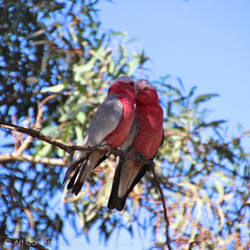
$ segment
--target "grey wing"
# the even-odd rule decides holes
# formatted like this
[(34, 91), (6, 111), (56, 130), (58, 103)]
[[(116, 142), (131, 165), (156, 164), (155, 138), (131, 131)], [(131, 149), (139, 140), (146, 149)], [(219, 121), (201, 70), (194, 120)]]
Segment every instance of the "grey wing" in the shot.
[(138, 132), (138, 128), (139, 128), (137, 119), (137, 115), (135, 112), (135, 115), (133, 123), (131, 127), (130, 132), (126, 140), (119, 148), (119, 149), (124, 151), (129, 150), (129, 149), (132, 145)]
[(123, 114), (123, 106), (120, 100), (117, 96), (113, 95), (108, 95), (107, 97), (99, 107), (94, 115), (87, 132), (87, 134), (84, 141), (84, 145), (88, 145), (95, 146), (100, 144), (110, 133), (114, 131), (119, 124)]
[[(114, 131), (120, 122), (123, 112), (123, 106), (119, 99), (114, 95), (109, 95), (98, 108), (96, 112), (93, 117), (88, 130), (83, 145), (97, 146), (113, 131)], [(105, 156), (99, 152), (90, 152), (87, 150), (83, 151), (76, 151), (74, 156), (74, 160), (71, 164), (67, 171), (63, 182), (65, 182), (67, 178), (72, 177), (68, 185), (68, 189), (72, 188), (73, 193), (77, 194), (80, 190), (82, 186), (92, 169), (94, 169), (103, 158)]]

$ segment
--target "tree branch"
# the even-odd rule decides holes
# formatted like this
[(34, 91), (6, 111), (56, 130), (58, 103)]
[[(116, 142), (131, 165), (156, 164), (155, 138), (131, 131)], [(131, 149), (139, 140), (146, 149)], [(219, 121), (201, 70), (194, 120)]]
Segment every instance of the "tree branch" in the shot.
[(52, 99), (54, 99), (57, 95), (58, 94), (53, 94), (46, 97), (46, 98), (42, 100), (40, 104), (38, 106), (38, 110), (36, 118), (35, 127), (36, 130), (40, 130), (41, 128), (42, 123), (43, 111), (43, 107), (46, 103)]
[(68, 164), (68, 162), (66, 160), (62, 159), (50, 158), (37, 156), (29, 155), (19, 155), (14, 153), (10, 154), (6, 153), (8, 154), (0, 154), (0, 162), (18, 161), (27, 161), (35, 163), (39, 163), (53, 165), (63, 166), (67, 166)]
[(43, 141), (47, 142), (62, 149), (67, 152), (71, 154), (74, 149), (75, 146), (69, 146), (57, 141), (50, 138), (41, 133), (37, 130), (36, 130), (29, 128), (24, 128), (24, 127), (8, 123), (2, 122), (0, 123), (0, 127), (1, 127), (16, 131), (32, 136), (34, 138), (39, 139)]
[[(54, 94), (53, 94), (48, 96), (43, 100), (41, 102), (38, 106), (38, 110), (35, 123), (34, 126), (34, 130), (40, 130), (42, 126), (43, 107), (49, 100), (53, 99), (58, 95)], [(15, 152), (16, 155), (21, 155), (29, 146), (32, 142), (34, 138), (32, 136), (28, 136), (21, 144), (17, 150)]]
[[(27, 128), (17, 125), (9, 123), (4, 122), (0, 122), (0, 127), (6, 128), (15, 131), (23, 133), (29, 135), (33, 138), (35, 138), (46, 142), (52, 145), (60, 148), (66, 152), (70, 154), (77, 150), (81, 150), (98, 151), (105, 153), (114, 154), (119, 156), (123, 156), (121, 150), (117, 150), (105, 147), (97, 147), (85, 146), (67, 145), (63, 143), (57, 141), (43, 134), (39, 131), (36, 129)], [(164, 136), (169, 136), (176, 135), (175, 131), (174, 133), (169, 133)], [(141, 159), (141, 161), (148, 165), (149, 161), (145, 159), (145, 160)], [(50, 96), (49, 96), (47, 100), (43, 101), (47, 101), (55, 97), (52, 95)], [(41, 111), (38, 114), (38, 118), (42, 117), (41, 116)], [(38, 126), (35, 126), (39, 128), (39, 123)], [(40, 109), (41, 105), (39, 105)], [(21, 152), (23, 151), (22, 149)]]
[(67, 145), (63, 143), (56, 141), (36, 130), (29, 128), (24, 128), (24, 127), (8, 123), (2, 122), (0, 122), (0, 127), (6, 128), (12, 130), (26, 134), (30, 135), (32, 137), (46, 142), (52, 145), (60, 148), (70, 154), (77, 150), (81, 150), (98, 151), (105, 153), (112, 154), (120, 156), (123, 154), (121, 150), (118, 150), (110, 148), (106, 146), (97, 146), (99, 147), (85, 146)]
[(166, 238), (166, 244), (169, 250), (171, 250), (172, 249), (170, 243), (171, 240), (169, 234), (169, 223), (167, 211), (167, 208), (164, 195), (158, 179), (155, 171), (155, 167), (154, 166), (151, 168), (152, 174), (153, 172), (154, 179), (157, 185), (158, 189), (159, 190), (162, 202), (164, 211), (164, 217), (166, 224), (165, 230)]

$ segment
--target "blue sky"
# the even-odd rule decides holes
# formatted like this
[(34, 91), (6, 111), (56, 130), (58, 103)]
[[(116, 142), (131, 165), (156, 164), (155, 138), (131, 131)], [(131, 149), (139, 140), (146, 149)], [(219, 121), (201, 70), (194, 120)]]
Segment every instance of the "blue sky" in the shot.
[(187, 90), (194, 85), (198, 87), (198, 93), (219, 93), (221, 97), (213, 100), (209, 105), (213, 111), (213, 118), (224, 118), (230, 121), (230, 125), (234, 127), (240, 122), (246, 130), (250, 127), (250, 123), (248, 107), (250, 106), (250, 19), (249, 11), (250, 7), (250, 1), (246, 0), (193, 0), (189, 1), (177, 0), (127, 0), (125, 1), (116, 1), (112, 4), (104, 0), (100, 6), (100, 11), (99, 15), (104, 29), (111, 29), (127, 32), (129, 38), (138, 38), (140, 46), (144, 49), (152, 61), (147, 65), (153, 72), (156, 78), (166, 74), (181, 77)]
[[(139, 43), (151, 60), (146, 66), (152, 70), (153, 77), (157, 78), (163, 75), (170, 74), (174, 77), (180, 76), (187, 90), (194, 85), (198, 87), (197, 93), (219, 93), (220, 97), (211, 100), (207, 107), (211, 110), (210, 119), (225, 119), (229, 121), (229, 136), (238, 135), (237, 124), (241, 123), (245, 131), (250, 129), (250, 30), (250, 1), (246, 0), (193, 0), (189, 1), (177, 0), (117, 0), (112, 3), (104, 1), (99, 5), (100, 10), (99, 14), (103, 29), (112, 29), (118, 31), (123, 31), (127, 33), (128, 39), (139, 38)], [(133, 240), (125, 233), (120, 235), (119, 244), (113, 236), (108, 247), (104, 247), (98, 243), (97, 231), (92, 230), (92, 245), (87, 245), (83, 237), (75, 239), (70, 249), (77, 249), (81, 246), (88, 250), (95, 249), (140, 249), (141, 244), (138, 234)], [(69, 249), (65, 245), (62, 249)], [(250, 149), (249, 143), (245, 145)]]

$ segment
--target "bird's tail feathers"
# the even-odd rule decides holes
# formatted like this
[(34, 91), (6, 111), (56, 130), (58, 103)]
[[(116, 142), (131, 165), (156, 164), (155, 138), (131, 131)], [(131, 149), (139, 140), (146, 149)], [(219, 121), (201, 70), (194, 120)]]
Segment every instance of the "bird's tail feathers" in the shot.
[(72, 162), (67, 171), (65, 176), (64, 181), (69, 178), (70, 178), (70, 180), (66, 188), (76, 195), (79, 193), (83, 185), (93, 169), (102, 161), (106, 158), (102, 153), (98, 152), (91, 152), (87, 154), (79, 158), (79, 156), (77, 159)]
[(114, 178), (110, 197), (108, 203), (108, 208), (111, 209), (116, 209), (120, 211), (124, 208), (126, 200), (129, 194), (133, 189), (135, 185), (139, 182), (144, 175), (147, 170), (148, 166), (145, 165), (140, 167), (138, 166), (134, 166), (133, 161), (128, 159), (124, 160), (126, 161), (120, 160), (120, 161), (116, 169)]

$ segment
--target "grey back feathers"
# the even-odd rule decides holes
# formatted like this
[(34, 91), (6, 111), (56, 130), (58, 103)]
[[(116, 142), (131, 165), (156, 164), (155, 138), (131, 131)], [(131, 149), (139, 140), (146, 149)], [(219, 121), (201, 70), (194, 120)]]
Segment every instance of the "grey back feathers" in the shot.
[[(123, 114), (123, 106), (119, 98), (115, 94), (111, 94), (107, 96), (107, 97), (99, 107), (93, 117), (84, 140), (83, 146), (96, 146), (100, 145), (109, 134), (114, 131), (119, 124)], [(65, 175), (64, 182), (65, 182), (67, 178), (71, 177), (71, 179), (67, 186), (68, 189), (73, 189), (71, 191), (77, 195), (92, 170), (105, 158), (105, 154), (98, 152), (91, 152), (86, 150), (84, 151), (76, 151), (74, 158), (74, 160), (69, 167)]]
[(110, 133), (114, 131), (119, 124), (123, 114), (123, 106), (119, 98), (115, 95), (114, 94), (110, 94), (98, 108), (95, 114), (94, 115), (89, 127), (87, 134), (84, 141), (84, 145), (96, 146), (100, 144)]

